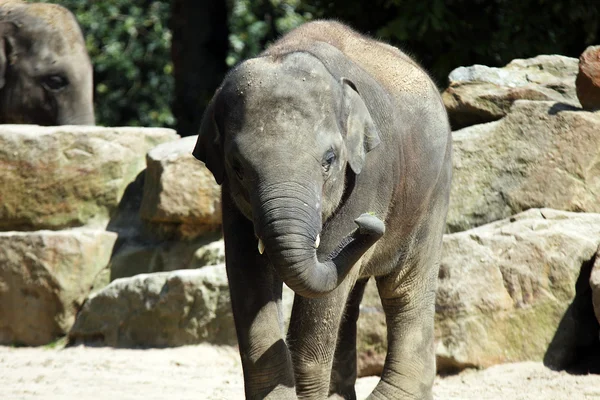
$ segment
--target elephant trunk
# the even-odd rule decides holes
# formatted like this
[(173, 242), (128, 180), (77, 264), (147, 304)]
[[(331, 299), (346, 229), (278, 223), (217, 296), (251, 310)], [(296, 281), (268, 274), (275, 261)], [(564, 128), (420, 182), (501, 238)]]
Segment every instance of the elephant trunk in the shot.
[(306, 189), (303, 185), (288, 182), (269, 188), (268, 194), (254, 203), (255, 229), (258, 237), (264, 244), (266, 252), (280, 277), (295, 293), (307, 297), (317, 297), (327, 294), (339, 286), (352, 267), (360, 258), (384, 233), (383, 223), (372, 215), (363, 215), (355, 221), (359, 228), (344, 239), (333, 253), (328, 256), (325, 261), (318, 261), (317, 252), (321, 228), (321, 214), (318, 196)]
[(93, 107), (89, 107), (77, 113), (59, 113), (57, 125), (95, 125), (95, 117)]
[[(93, 90), (91, 78), (87, 83), (83, 84), (68, 99), (61, 103), (57, 104), (57, 112), (56, 116), (57, 120), (57, 125), (95, 125), (95, 114), (93, 98)], [(91, 77), (92, 71), (90, 66), (89, 76)]]

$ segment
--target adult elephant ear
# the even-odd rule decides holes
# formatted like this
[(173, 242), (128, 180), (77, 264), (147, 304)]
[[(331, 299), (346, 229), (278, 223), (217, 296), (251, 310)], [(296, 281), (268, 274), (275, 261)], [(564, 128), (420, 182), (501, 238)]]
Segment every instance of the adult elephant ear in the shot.
[(199, 131), (199, 135), (194, 149), (192, 155), (199, 160), (205, 163), (206, 167), (210, 170), (213, 175), (215, 180), (219, 185), (223, 182), (224, 176), (224, 170), (223, 149), (221, 137), (216, 119), (215, 110), (219, 91), (218, 89), (204, 113)]
[(15, 23), (6, 21), (0, 21), (0, 90), (4, 87), (6, 83), (6, 75), (10, 53), (14, 46), (14, 38), (18, 28)]
[(345, 132), (345, 142), (350, 166), (356, 175), (360, 173), (365, 163), (366, 154), (372, 150), (380, 144), (380, 135), (365, 104), (353, 82), (346, 78), (341, 78), (342, 92), (342, 126)]

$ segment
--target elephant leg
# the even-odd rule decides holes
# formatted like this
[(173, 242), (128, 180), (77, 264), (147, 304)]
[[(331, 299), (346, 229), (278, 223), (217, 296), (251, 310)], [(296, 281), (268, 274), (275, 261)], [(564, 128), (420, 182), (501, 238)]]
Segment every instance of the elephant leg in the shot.
[(296, 390), (299, 399), (327, 399), (329, 392), (329, 384), (339, 328), (347, 297), (355, 279), (346, 279), (338, 288), (322, 298), (307, 298), (296, 295), (294, 302), (290, 324), (288, 331), (288, 343), (291, 351), (296, 382)]
[(343, 317), (338, 335), (337, 346), (335, 352), (330, 384), (330, 395), (337, 395), (342, 397), (343, 399), (352, 400), (356, 399), (355, 386), (357, 375), (357, 350), (356, 346), (357, 332), (357, 322), (359, 315), (360, 305), (368, 279), (357, 281), (351, 292), (346, 305), (346, 309)]
[(223, 228), (225, 243), (227, 272), (231, 297), (231, 302), (244, 375), (246, 399), (296, 399), (293, 371), (290, 354), (284, 340), (280, 311), (281, 307), (282, 282), (267, 261), (267, 257), (259, 255), (256, 246), (256, 241), (252, 224), (240, 214), (232, 204), (227, 193), (223, 193)]
[(382, 378), (368, 399), (432, 399), (432, 387), (436, 372), (434, 342), (434, 324), (435, 302), (441, 243), (441, 230), (439, 235), (424, 236), (417, 233), (417, 237), (426, 238), (417, 247), (408, 253), (406, 261), (391, 274), (377, 279), (378, 289), (386, 317), (388, 346)]

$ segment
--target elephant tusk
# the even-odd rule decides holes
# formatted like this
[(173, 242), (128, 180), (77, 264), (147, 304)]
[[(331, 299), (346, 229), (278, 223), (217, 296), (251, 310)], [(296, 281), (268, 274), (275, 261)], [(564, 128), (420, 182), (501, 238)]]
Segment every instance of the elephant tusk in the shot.
[(318, 248), (320, 244), (320, 235), (318, 235), (315, 242), (315, 248)]
[(258, 245), (258, 250), (261, 255), (264, 253), (265, 246), (262, 240), (260, 239), (259, 238)]

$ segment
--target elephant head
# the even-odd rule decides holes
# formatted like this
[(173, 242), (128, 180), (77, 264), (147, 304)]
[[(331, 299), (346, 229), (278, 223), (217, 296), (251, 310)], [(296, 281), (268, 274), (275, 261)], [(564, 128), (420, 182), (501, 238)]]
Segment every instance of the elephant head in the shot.
[(27, 123), (43, 125), (93, 125), (95, 121), (93, 105), (92, 66), (86, 50), (82, 33), (74, 16), (65, 8), (52, 4), (35, 3), (29, 4), (18, 1), (0, 1), (0, 123)]
[(261, 57), (246, 61), (229, 73), (204, 114), (197, 143), (193, 154), (210, 169), (218, 183), (225, 182), (229, 193), (239, 210), (253, 223), (260, 251), (264, 249), (282, 280), (297, 293), (309, 297), (321, 296), (336, 288), (356, 262), (384, 233), (383, 223), (373, 215), (363, 214), (355, 221), (359, 228), (334, 246), (335, 250), (319, 261), (317, 255), (323, 223), (333, 216), (352, 189), (347, 181), (348, 176), (360, 174), (365, 165), (368, 154), (380, 144), (379, 132), (357, 88), (349, 78), (333, 76), (317, 58), (306, 53), (292, 53), (281, 58)]

